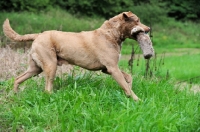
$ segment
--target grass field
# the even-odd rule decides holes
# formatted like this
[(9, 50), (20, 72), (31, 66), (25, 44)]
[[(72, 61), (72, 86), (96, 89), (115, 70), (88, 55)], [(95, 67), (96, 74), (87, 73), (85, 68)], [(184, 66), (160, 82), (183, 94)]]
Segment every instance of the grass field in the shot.
[(55, 81), (54, 93), (50, 95), (44, 92), (44, 79), (42, 78), (38, 79), (34, 78), (28, 81), (23, 84), (24, 90), (17, 94), (13, 94), (11, 89), (12, 85), (12, 80), (8, 81), (1, 86), (1, 100), (0, 117), (1, 131), (71, 131), (77, 132), (78, 131), (108, 131), (112, 132), (114, 131), (118, 132), (125, 131), (123, 132), (146, 131), (182, 131), (180, 132), (196, 131), (200, 131), (200, 117), (199, 113), (200, 111), (199, 106), (200, 96), (189, 92), (189, 88), (182, 91), (175, 89), (173, 81), (167, 81), (155, 79), (147, 80), (140, 76), (134, 76), (133, 85), (133, 89), (142, 100), (141, 102), (134, 102), (132, 99), (126, 98), (123, 92), (114, 80), (113, 80), (108, 76), (89, 73), (79, 74), (76, 76), (63, 76), (63, 78), (56, 78)]
[[(146, 63), (142, 56), (140, 51), (135, 41), (127, 40), (123, 43), (122, 57), (119, 63), (120, 68), (129, 73), (128, 66), (128, 60), (130, 57), (132, 45), (134, 42), (136, 51), (133, 68), (133, 91), (143, 100), (139, 102), (134, 102), (131, 98), (127, 98), (123, 91), (115, 81), (110, 76), (97, 72), (82, 71), (76, 66), (71, 74), (67, 74), (61, 69), (62, 74), (58, 74), (54, 81), (54, 91), (51, 95), (44, 92), (44, 79), (43, 75), (29, 79), (20, 86), (20, 93), (14, 94), (12, 90), (14, 79), (13, 77), (24, 71), (27, 66), (27, 52), (24, 54), (22, 49), (14, 50), (3, 48), (0, 49), (0, 65), (1, 69), (0, 74), (0, 132), (8, 132), (12, 131), (25, 132), (40, 132), (44, 131), (51, 132), (59, 132), (63, 131), (72, 132), (150, 132), (196, 132), (200, 131), (200, 97), (198, 92), (195, 94), (191, 89), (190, 85), (185, 85), (185, 82), (189, 84), (191, 82), (190, 78), (199, 76), (200, 59), (199, 32), (199, 25), (189, 22), (185, 23), (177, 22), (171, 20), (165, 25), (159, 24), (154, 26), (153, 31), (154, 36), (153, 39), (156, 55), (150, 62), (151, 76), (144, 77)], [(63, 11), (54, 10), (50, 12), (38, 14), (28, 13), (0, 13), (0, 22), (3, 23), (4, 19), (8, 17), (11, 21), (11, 25), (15, 30), (21, 34), (36, 32), (53, 29), (68, 31), (73, 31), (92, 30), (99, 27), (103, 23), (104, 19), (100, 18), (78, 18)], [(0, 26), (0, 45), (4, 46), (10, 42), (6, 40)], [(199, 86), (200, 82), (198, 77), (191, 83)], [(180, 81), (184, 81), (184, 85), (179, 84)]]

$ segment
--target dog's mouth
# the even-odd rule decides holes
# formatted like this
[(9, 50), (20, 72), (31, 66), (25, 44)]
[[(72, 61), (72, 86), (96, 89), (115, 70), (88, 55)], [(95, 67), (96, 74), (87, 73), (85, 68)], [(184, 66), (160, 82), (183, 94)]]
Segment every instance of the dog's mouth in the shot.
[(131, 37), (135, 40), (137, 41), (137, 35), (142, 32), (146, 34), (149, 32), (145, 31), (144, 30), (144, 29), (138, 26), (134, 27), (131, 31)]
[(148, 34), (148, 32), (146, 32), (140, 27), (135, 27), (137, 28), (133, 28), (131, 32), (131, 34), (134, 40), (136, 40), (138, 42), (141, 49), (143, 53), (145, 59), (149, 59), (154, 55), (154, 51), (151, 40)]

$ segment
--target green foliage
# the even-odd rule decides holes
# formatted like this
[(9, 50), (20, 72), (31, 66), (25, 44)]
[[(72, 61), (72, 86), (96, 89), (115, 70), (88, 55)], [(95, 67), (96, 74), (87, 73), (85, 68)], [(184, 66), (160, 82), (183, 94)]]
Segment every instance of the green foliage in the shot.
[(32, 1), (28, 0), (4, 0), (0, 1), (0, 7), (1, 11), (30, 11), (35, 12), (48, 9), (48, 8), (53, 6), (54, 2), (51, 0), (36, 0)]
[(200, 15), (200, 11), (198, 9), (200, 4), (198, 0), (187, 1), (175, 0), (169, 0), (171, 1), (163, 0), (123, 0), (124, 1), (118, 0), (113, 1), (111, 0), (100, 0), (102, 1), (96, 0), (37, 0), (33, 1), (25, 0), (1, 0), (0, 3), (0, 11), (24, 11), (39, 12), (47, 10), (51, 8), (54, 8), (59, 7), (73, 14), (85, 15), (90, 16), (100, 16), (106, 18), (108, 18), (125, 11), (132, 11), (137, 14), (141, 16), (142, 20), (144, 20), (144, 22), (153, 22), (153, 23), (161, 21), (165, 21), (165, 17), (168, 15), (177, 19), (186, 20), (198, 20)]
[[(122, 1), (120, 0), (114, 1), (102, 0), (104, 1), (93, 0), (93, 1), (86, 2), (88, 1), (77, 2), (75, 1), (71, 2), (67, 2), (66, 1), (67, 5), (64, 5), (68, 11), (72, 12), (73, 13), (78, 13), (86, 15), (91, 16), (99, 15), (103, 17), (108, 18), (115, 16), (115, 15), (125, 11), (131, 11), (136, 14), (140, 16), (141, 21), (142, 21), (145, 23), (150, 24), (156, 22), (161, 22), (165, 20), (166, 14), (167, 12), (161, 8), (163, 6), (159, 6), (162, 4), (157, 4), (157, 1), (150, 0), (153, 2), (146, 1), (148, 0), (141, 1), (131, 0), (126, 0)], [(158, 16), (160, 17), (155, 17)]]
[(200, 9), (199, 11), (200, 1), (198, 0), (183, 1), (181, 0), (169, 0), (171, 1), (167, 1), (167, 5), (169, 8), (169, 10), (168, 15), (177, 19), (178, 20), (198, 20), (200, 16)]
[(58, 5), (64, 8), (65, 8), (71, 12), (75, 13), (79, 12), (77, 13), (88, 15), (100, 15), (106, 17), (110, 17), (114, 15), (129, 9), (132, 6), (134, 6), (133, 2), (130, 0), (121, 1), (119, 0), (114, 1), (108, 0), (110, 1), (106, 0), (99, 1), (97, 0), (90, 0), (86, 1), (78, 0), (69, 0), (65, 2), (65, 4), (64, 5), (62, 1), (61, 5), (58, 0)]
[(160, 7), (157, 3), (153, 4), (146, 4), (146, 3), (141, 5), (135, 6), (133, 7), (135, 8), (129, 9), (133, 12), (140, 17), (141, 21), (146, 24), (150, 26), (151, 25), (153, 25), (159, 23), (165, 23), (167, 20), (167, 16), (166, 18), (167, 11), (162, 9), (162, 7)]

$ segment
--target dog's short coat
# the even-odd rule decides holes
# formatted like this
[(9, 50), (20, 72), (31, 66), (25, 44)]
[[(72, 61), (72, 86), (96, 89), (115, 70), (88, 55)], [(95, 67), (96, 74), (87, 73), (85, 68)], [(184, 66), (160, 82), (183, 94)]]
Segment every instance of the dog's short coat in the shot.
[(61, 65), (65, 63), (76, 65), (89, 70), (100, 70), (105, 73), (110, 74), (119, 84), (123, 89), (127, 96), (131, 96), (135, 100), (139, 99), (132, 90), (132, 77), (128, 74), (120, 70), (118, 66), (119, 57), (121, 49), (121, 45), (123, 41), (127, 38), (136, 39), (136, 35), (132, 33), (132, 28), (139, 27), (147, 33), (150, 29), (150, 28), (142, 24), (137, 16), (131, 12), (124, 12), (104, 22), (101, 27), (93, 31), (87, 31), (78, 33), (57, 31), (46, 31), (42, 33), (36, 34), (32, 34), (20, 35), (15, 32), (10, 26), (8, 18), (6, 19), (3, 25), (3, 30), (6, 36), (11, 39), (15, 41), (26, 41), (33, 40), (32, 47), (29, 56), (29, 66), (26, 72), (16, 78), (14, 84), (14, 91), (17, 91), (19, 84), (31, 77), (40, 73), (43, 71), (45, 74), (46, 80), (45, 91), (52, 92), (53, 82), (57, 67), (57, 65)]

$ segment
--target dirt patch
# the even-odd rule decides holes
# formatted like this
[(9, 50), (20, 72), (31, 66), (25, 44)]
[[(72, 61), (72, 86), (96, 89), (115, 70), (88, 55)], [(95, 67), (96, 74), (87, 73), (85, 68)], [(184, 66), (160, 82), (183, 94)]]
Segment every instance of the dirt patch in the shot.
[(191, 84), (184, 82), (182, 83), (175, 84), (177, 85), (175, 87), (181, 90), (186, 89), (188, 89), (196, 94), (198, 92), (200, 92), (200, 85), (196, 84)]
[[(165, 53), (165, 56), (176, 56), (189, 55), (196, 54), (200, 54), (200, 49), (198, 48), (178, 48), (174, 50), (174, 52)], [(157, 54), (160, 55), (162, 54)]]

